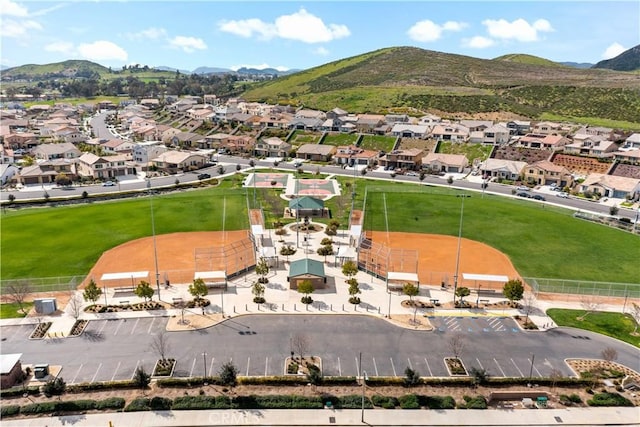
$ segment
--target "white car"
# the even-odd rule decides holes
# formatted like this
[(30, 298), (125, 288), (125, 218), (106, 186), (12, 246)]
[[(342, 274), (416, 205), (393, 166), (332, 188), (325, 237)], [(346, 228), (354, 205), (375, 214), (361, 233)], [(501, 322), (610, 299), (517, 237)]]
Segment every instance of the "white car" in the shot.
[(557, 198), (558, 197), (565, 198), (569, 198), (569, 194), (565, 192), (558, 192), (560, 193), (556, 193)]
[(519, 186), (515, 188), (517, 189), (515, 190), (520, 191), (530, 191), (530, 188), (526, 186)]
[(102, 184), (103, 187), (109, 187), (117, 185), (114, 183), (116, 182), (111, 181), (107, 181)]

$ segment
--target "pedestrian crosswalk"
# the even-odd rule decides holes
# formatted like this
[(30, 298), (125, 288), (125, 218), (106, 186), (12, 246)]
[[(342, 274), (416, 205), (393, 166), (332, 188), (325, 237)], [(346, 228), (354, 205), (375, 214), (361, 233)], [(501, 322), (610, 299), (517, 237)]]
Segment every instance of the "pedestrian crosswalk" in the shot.
[(513, 320), (507, 317), (473, 317), (451, 316), (430, 316), (429, 320), (434, 327), (436, 331), (440, 333), (453, 332), (480, 333), (518, 333), (521, 331)]

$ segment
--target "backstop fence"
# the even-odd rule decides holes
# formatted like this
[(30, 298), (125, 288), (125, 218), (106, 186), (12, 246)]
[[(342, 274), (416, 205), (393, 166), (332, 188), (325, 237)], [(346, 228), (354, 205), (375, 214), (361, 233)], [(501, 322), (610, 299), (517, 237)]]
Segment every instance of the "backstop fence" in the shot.
[(35, 278), (8, 279), (0, 280), (0, 295), (9, 295), (14, 292), (15, 286), (28, 286), (29, 292), (54, 292), (75, 290), (79, 284), (81, 284), (85, 278), (85, 276), (63, 276), (57, 277)]

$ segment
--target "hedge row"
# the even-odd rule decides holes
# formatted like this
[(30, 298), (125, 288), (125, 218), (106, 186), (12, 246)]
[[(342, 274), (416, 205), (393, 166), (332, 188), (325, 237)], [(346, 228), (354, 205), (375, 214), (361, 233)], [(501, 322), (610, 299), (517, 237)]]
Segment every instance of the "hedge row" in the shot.
[[(268, 376), (266, 377), (237, 377), (238, 384), (243, 385), (262, 385), (283, 386), (306, 385), (310, 381), (304, 376)], [(198, 387), (206, 383), (214, 385), (223, 385), (220, 381), (219, 377), (171, 378), (159, 379), (156, 383), (158, 387), (167, 388)], [(327, 376), (322, 378), (322, 385), (334, 385), (338, 386), (357, 385), (356, 377), (333, 377)]]
[(5, 398), (15, 397), (19, 397), (26, 393), (30, 395), (40, 395), (40, 386), (31, 386), (29, 387), (16, 387), (5, 389), (0, 391), (0, 399)]
[(603, 393), (599, 393), (594, 395), (592, 399), (588, 400), (587, 403), (590, 406), (633, 406), (632, 402), (623, 396), (617, 393), (610, 393), (607, 392)]
[(122, 380), (120, 381), (107, 381), (103, 382), (83, 383), (76, 384), (67, 386), (65, 390), (69, 393), (81, 393), (91, 391), (112, 390), (121, 389), (125, 389), (140, 388), (134, 381), (130, 380)]
[[(58, 412), (77, 412), (97, 409), (101, 410), (108, 409), (120, 409), (125, 407), (125, 399), (114, 397), (98, 401), (90, 399), (67, 401), (53, 401), (41, 402), (29, 404), (19, 407), (19, 413), (28, 415)], [(8, 414), (4, 414), (4, 406), (3, 409), (3, 416), (17, 414), (17, 412)]]

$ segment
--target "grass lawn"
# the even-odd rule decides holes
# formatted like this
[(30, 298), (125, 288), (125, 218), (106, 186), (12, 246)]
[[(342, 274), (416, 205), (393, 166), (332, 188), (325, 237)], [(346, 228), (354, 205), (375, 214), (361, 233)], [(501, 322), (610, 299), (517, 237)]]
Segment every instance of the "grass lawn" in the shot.
[(585, 314), (585, 310), (557, 309), (554, 308), (547, 310), (547, 314), (560, 326), (568, 326), (600, 333), (620, 340), (631, 344), (640, 348), (640, 336), (632, 336), (636, 323), (630, 315), (626, 314), (611, 312), (603, 312), (599, 311), (588, 314), (582, 321), (577, 319)]
[(364, 135), (360, 143), (360, 147), (364, 149), (389, 152), (392, 151), (396, 138), (382, 135)]
[(358, 134), (326, 134), (323, 140), (322, 139), (322, 144), (329, 145), (340, 146), (355, 145), (356, 142), (359, 136)]
[(289, 141), (290, 143), (295, 144), (317, 143), (321, 137), (321, 133), (315, 133), (307, 132), (300, 130), (296, 130), (292, 136)]
[[(151, 235), (150, 202), (148, 196), (127, 200), (63, 207), (10, 211), (2, 216), (1, 237), (2, 260), (0, 271), (2, 279), (34, 277), (48, 277), (86, 274), (104, 251), (127, 241)], [(226, 200), (226, 213), (224, 223), (226, 230), (248, 229), (247, 204), (244, 189), (218, 188), (202, 189), (154, 196), (153, 200), (155, 227), (156, 234), (192, 231), (223, 230), (223, 199)], [(227, 181), (227, 187), (235, 185), (235, 181)]]
[[(18, 318), (25, 317), (25, 314), (19, 309), (19, 305), (16, 303), (7, 303), (3, 304), (0, 304), (0, 319), (14, 318)], [(28, 313), (33, 306), (33, 302), (24, 302), (23, 305), (24, 310)]]
[(493, 147), (489, 145), (462, 143), (440, 142), (437, 151), (438, 153), (453, 154), (461, 154), (466, 155), (470, 163), (472, 163), (474, 159), (479, 158), (482, 160), (486, 160), (490, 154)]

